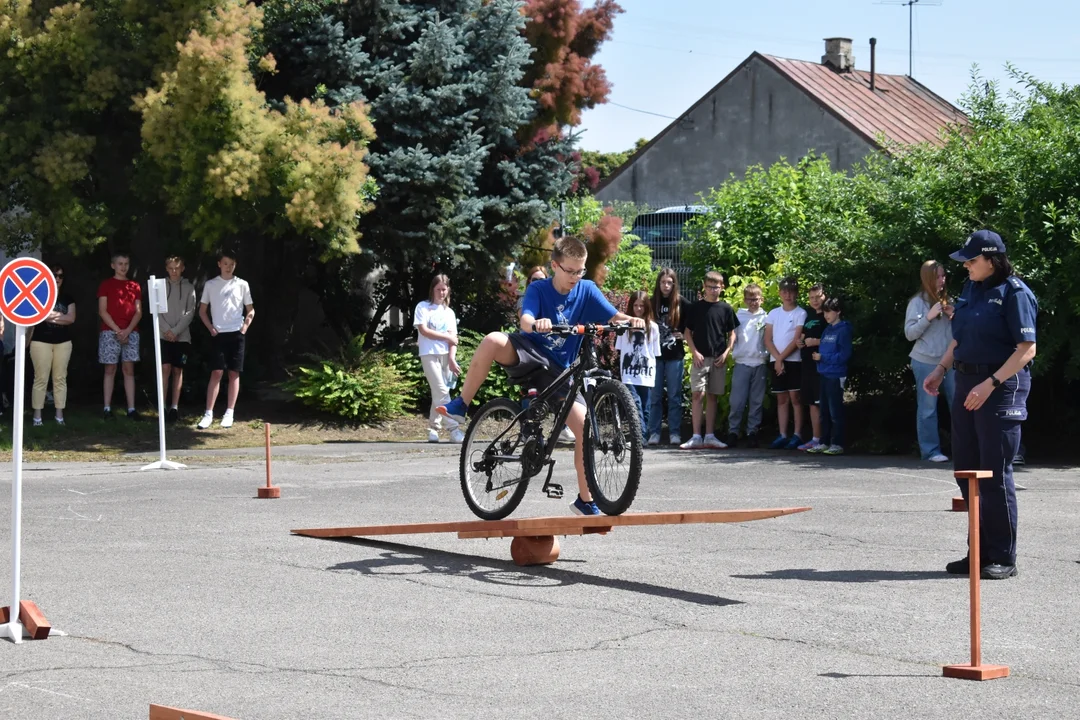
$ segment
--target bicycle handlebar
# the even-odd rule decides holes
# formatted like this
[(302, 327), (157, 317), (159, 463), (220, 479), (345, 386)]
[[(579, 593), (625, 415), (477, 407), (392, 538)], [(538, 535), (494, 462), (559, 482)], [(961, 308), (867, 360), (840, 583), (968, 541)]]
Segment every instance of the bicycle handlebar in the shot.
[(548, 334), (558, 335), (563, 337), (579, 335), (584, 335), (589, 336), (602, 334), (605, 332), (614, 332), (619, 335), (632, 327), (627, 323), (590, 323), (588, 324), (581, 324), (572, 326), (568, 325), (553, 325)]

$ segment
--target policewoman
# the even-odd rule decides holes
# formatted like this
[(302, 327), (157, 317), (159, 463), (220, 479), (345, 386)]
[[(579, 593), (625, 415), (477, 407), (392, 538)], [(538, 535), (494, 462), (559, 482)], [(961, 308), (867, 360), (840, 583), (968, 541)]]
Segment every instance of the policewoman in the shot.
[[(963, 247), (949, 257), (963, 263), (969, 278), (956, 302), (952, 324), (953, 340), (936, 368), (924, 381), (924, 390), (936, 396), (946, 368), (955, 368), (955, 398), (951, 409), (954, 467), (958, 470), (992, 470), (992, 478), (980, 480), (980, 546), (981, 578), (1004, 579), (1016, 575), (1017, 506), (1012, 466), (1021, 438), (1020, 423), (1027, 418), (1026, 403), (1030, 388), (1030, 365), (1036, 353), (1036, 329), (1037, 301), (1030, 289), (1014, 274), (1001, 237), (988, 229), (972, 233)], [(947, 564), (947, 573), (967, 575), (969, 571), (968, 557)], [(957, 482), (967, 501), (967, 480)]]

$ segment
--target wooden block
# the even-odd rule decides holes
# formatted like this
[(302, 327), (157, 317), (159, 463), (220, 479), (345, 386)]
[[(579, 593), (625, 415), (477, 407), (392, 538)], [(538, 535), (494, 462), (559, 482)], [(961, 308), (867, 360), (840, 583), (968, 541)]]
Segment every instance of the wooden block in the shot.
[(233, 719), (215, 714), (150, 704), (149, 720), (233, 720)]
[(558, 558), (560, 550), (559, 540), (553, 536), (532, 537), (520, 536), (514, 538), (511, 544), (511, 555), (515, 563), (519, 566), (545, 565), (554, 563)]
[(962, 496), (957, 497), (952, 497), (952, 511), (957, 512), (967, 512), (968, 507), (966, 502)]
[(19, 617), (20, 621), (26, 628), (33, 640), (40, 640), (48, 638), (51, 629), (51, 625), (35, 603), (27, 600), (20, 601), (20, 613)]
[[(51, 625), (47, 620), (36, 604), (31, 601), (23, 600), (20, 604), (19, 622), (23, 625), (34, 640), (46, 639), (51, 631)], [(0, 609), (0, 624), (7, 624), (10, 620), (9, 606), (5, 606)]]
[(943, 676), (958, 679), (964, 679), (981, 681), (1007, 677), (1009, 674), (1009, 667), (1001, 665), (980, 665), (976, 666), (968, 665), (949, 665), (943, 667)]
[(970, 479), (974, 478), (979, 479), (984, 479), (993, 477), (993, 472), (984, 470), (963, 470), (954, 472), (954, 477), (958, 479)]
[(276, 486), (272, 486), (268, 487), (258, 487), (257, 497), (261, 499), (269, 499), (280, 498), (280, 487)]

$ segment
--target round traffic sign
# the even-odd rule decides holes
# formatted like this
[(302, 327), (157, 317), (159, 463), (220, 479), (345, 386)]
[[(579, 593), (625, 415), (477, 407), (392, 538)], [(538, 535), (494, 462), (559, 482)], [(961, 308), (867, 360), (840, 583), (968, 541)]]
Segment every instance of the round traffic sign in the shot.
[(35, 258), (24, 257), (11, 260), (0, 272), (0, 313), (9, 321), (18, 325), (27, 326), (35, 325), (46, 319), (56, 304), (58, 291), (55, 277), (47, 265)]

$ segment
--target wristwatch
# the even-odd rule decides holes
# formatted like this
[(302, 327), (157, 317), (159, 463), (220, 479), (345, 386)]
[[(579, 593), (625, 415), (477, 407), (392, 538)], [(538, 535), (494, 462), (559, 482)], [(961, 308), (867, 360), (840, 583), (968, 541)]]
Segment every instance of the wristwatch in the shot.
[(993, 373), (990, 377), (990, 379), (994, 388), (998, 387), (1003, 383)]

